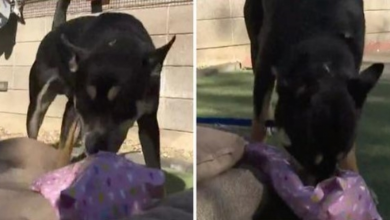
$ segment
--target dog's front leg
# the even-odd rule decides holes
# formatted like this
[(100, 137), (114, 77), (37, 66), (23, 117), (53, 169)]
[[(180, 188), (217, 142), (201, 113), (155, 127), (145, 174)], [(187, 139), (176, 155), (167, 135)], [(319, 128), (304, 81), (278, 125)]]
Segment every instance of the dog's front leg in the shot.
[(159, 127), (157, 119), (157, 112), (153, 113), (144, 115), (137, 121), (139, 128), (139, 136), (145, 161), (147, 166), (152, 168), (156, 168), (161, 169), (160, 154), (160, 136)]
[[(73, 138), (74, 139), (69, 142), (76, 143), (80, 135), (80, 126), (78, 122), (77, 124), (78, 116), (76, 111), (72, 100), (68, 100), (65, 109), (63, 116), (61, 128), (60, 141), (60, 145), (58, 146), (66, 146), (66, 141), (68, 138), (70, 134), (71, 131), (72, 133)], [(71, 128), (71, 127), (74, 123), (76, 127), (72, 132)]]
[[(57, 94), (52, 88), (53, 88), (52, 84), (57, 80), (56, 76), (52, 76), (51, 78), (47, 80), (45, 84), (40, 84), (35, 76), (39, 74), (37, 71), (41, 71), (36, 63), (34, 63), (31, 69), (29, 84), (29, 92), (30, 100), (27, 113), (27, 122), (26, 120), (28, 138), (37, 139), (39, 131), (43, 121), (45, 115), (50, 105), (54, 100)], [(51, 72), (51, 71), (55, 72), (54, 68), (49, 70), (46, 70), (48, 75), (51, 74), (56, 74)]]
[(255, 78), (253, 96), (254, 112), (252, 124), (252, 141), (259, 142), (264, 142), (266, 135), (266, 128), (265, 123), (268, 118), (270, 101), (271, 101), (272, 93), (274, 86), (275, 77), (272, 74), (271, 68), (263, 68), (260, 70), (256, 66), (255, 73)]
[(259, 34), (260, 34), (263, 22), (263, 15), (264, 17), (263, 9), (263, 5), (262, 1), (258, 0), (247, 0), (245, 1), (244, 10), (244, 16), (245, 24), (248, 36), (250, 40), (251, 54), (251, 60), (252, 68), (256, 67), (255, 66), (256, 59), (258, 55), (259, 49)]

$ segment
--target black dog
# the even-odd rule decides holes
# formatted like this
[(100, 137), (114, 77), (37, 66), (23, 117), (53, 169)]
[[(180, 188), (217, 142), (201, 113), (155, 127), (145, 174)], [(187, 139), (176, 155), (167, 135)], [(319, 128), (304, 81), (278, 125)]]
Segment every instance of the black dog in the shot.
[(117, 152), (126, 137), (129, 128), (137, 121), (139, 128), (139, 135), (146, 163), (149, 167), (160, 167), (160, 149), (159, 128), (157, 120), (157, 113), (159, 101), (160, 75), (165, 58), (175, 40), (175, 37), (163, 47), (156, 49), (153, 44), (152, 40), (141, 22), (131, 15), (118, 13), (105, 13), (96, 17), (92, 16), (83, 17), (72, 20), (60, 26), (45, 36), (38, 50), (36, 58), (30, 73), (30, 101), (27, 118), (28, 137), (36, 138), (46, 112), (50, 104), (58, 94), (65, 94), (68, 100), (64, 114), (61, 132), (61, 142), (66, 139), (70, 124), (80, 116), (82, 126), (83, 136), (87, 154), (92, 154), (101, 150), (106, 151)]
[[(255, 76), (253, 96), (254, 109), (253, 138), (258, 141), (263, 141), (266, 129), (265, 127), (271, 94), (276, 80), (276, 89), (279, 97), (275, 111), (275, 125), (279, 131), (284, 132), (289, 139), (287, 149), (310, 173), (316, 177), (316, 181), (322, 180), (333, 174), (337, 165), (353, 148), (359, 116), (368, 93), (373, 88), (383, 72), (384, 64), (375, 64), (359, 74), (363, 53), (365, 29), (365, 21), (362, 0), (336, 0), (332, 1), (324, 0), (247, 0), (244, 9), (246, 25), (251, 44), (251, 55)], [(357, 166), (352, 160), (349, 167)]]

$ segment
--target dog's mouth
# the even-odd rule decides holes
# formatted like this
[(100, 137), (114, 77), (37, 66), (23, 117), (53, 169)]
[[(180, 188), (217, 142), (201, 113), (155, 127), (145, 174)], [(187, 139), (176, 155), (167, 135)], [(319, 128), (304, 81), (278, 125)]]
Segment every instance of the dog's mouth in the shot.
[(85, 148), (85, 155), (88, 156), (89, 156), (99, 153), (100, 151), (102, 151), (97, 148), (89, 149)]
[(104, 145), (103, 147), (99, 140), (100, 138), (96, 135), (91, 134), (93, 133), (88, 132), (87, 133), (83, 135), (83, 141), (82, 141), (84, 148), (84, 154), (88, 156), (96, 154), (100, 151), (102, 151), (105, 147)]
[[(319, 154), (314, 158), (314, 162), (312, 159), (301, 155), (306, 153), (302, 152), (297, 155), (297, 149), (293, 149), (291, 137), (287, 133), (285, 129), (282, 127), (271, 126), (273, 127), (268, 128), (272, 130), (272, 135), (276, 137), (276, 141), (278, 142), (280, 146), (284, 147), (291, 156), (295, 163), (299, 165), (301, 169), (305, 170), (305, 182), (310, 185), (316, 184), (323, 180), (324, 180), (338, 173), (337, 162), (335, 165), (334, 169), (330, 169), (332, 162), (327, 162), (323, 155)], [(322, 166), (325, 164), (325, 167)]]
[(86, 155), (92, 155), (96, 154), (100, 152), (107, 152), (116, 153), (119, 151), (122, 144), (124, 140), (123, 140), (122, 136), (118, 135), (113, 136), (112, 134), (88, 134), (83, 137), (84, 149), (84, 151)]

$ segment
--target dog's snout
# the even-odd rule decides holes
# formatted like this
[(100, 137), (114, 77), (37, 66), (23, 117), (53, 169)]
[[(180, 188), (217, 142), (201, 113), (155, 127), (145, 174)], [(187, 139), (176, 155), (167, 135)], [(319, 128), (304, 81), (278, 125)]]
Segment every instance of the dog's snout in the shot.
[(90, 133), (86, 135), (85, 140), (85, 149), (87, 154), (89, 155), (98, 153), (100, 151), (105, 151), (107, 147), (107, 145), (104, 140), (105, 140), (103, 137), (97, 134), (93, 133)]

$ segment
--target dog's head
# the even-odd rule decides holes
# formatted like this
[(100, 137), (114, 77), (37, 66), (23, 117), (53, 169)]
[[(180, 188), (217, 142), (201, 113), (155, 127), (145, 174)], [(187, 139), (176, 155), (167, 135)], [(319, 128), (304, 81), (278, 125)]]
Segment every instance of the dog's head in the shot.
[[(164, 60), (167, 54), (175, 40), (175, 37), (167, 44), (157, 49), (141, 42), (136, 43), (124, 37), (120, 37), (104, 43), (90, 51), (74, 45), (72, 45), (63, 34), (62, 39), (64, 44), (69, 48), (72, 53), (71, 59), (69, 61), (69, 68), (72, 73), (74, 78), (73, 82), (74, 102), (75, 107), (80, 116), (82, 123), (83, 138), (86, 148), (87, 154), (92, 154), (101, 151), (117, 152), (125, 139), (129, 128), (133, 125), (136, 120), (146, 114), (152, 114), (156, 113), (158, 107), (160, 76)], [(150, 47), (145, 53), (145, 46)]]
[(384, 68), (384, 64), (373, 64), (359, 74), (354, 62), (354, 58), (347, 46), (340, 41), (334, 41), (327, 39), (308, 42), (300, 46), (296, 52), (288, 56), (279, 67), (275, 67), (273, 71), (277, 79), (276, 89), (279, 97), (275, 111), (275, 121), (279, 130), (285, 133), (289, 140), (286, 144), (287, 149), (307, 170), (321, 180), (330, 176), (335, 171), (337, 162), (344, 158), (353, 145), (357, 124), (361, 110), (368, 94), (375, 85), (380, 77)]

